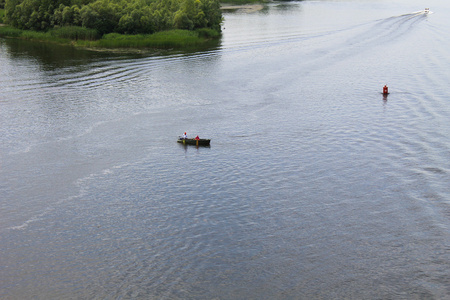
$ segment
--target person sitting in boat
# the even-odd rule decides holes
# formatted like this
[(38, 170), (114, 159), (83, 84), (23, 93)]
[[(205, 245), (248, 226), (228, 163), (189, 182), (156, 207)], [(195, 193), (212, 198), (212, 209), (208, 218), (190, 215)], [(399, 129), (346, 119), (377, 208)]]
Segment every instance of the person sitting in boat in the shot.
[(187, 137), (187, 135), (185, 131), (183, 135), (182, 134), (182, 139), (186, 139)]
[(199, 140), (200, 139), (198, 135), (195, 137), (195, 140)]

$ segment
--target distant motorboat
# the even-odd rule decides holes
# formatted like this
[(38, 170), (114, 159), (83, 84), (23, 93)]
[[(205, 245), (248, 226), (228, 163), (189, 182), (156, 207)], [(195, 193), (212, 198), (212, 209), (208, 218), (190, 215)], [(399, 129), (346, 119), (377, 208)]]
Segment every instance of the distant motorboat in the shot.
[(425, 8), (424, 12), (427, 14), (428, 12), (429, 14), (429, 8)]

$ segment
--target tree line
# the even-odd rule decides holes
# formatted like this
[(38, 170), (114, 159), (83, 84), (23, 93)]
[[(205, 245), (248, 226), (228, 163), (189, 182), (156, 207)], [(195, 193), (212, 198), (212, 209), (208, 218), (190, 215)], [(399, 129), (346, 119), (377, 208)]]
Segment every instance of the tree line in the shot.
[(0, 4), (4, 1), (6, 23), (20, 29), (42, 31), (67, 26), (78, 26), (95, 30), (101, 35), (114, 32), (125, 34), (149, 34), (164, 30), (177, 29), (195, 30), (201, 28), (210, 28), (220, 32), (222, 20), (219, 0), (5, 0), (0, 0)]

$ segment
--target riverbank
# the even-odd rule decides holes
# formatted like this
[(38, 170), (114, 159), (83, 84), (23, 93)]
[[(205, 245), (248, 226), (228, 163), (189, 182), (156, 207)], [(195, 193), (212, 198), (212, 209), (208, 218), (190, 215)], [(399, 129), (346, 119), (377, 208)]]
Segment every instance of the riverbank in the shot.
[(0, 37), (22, 39), (66, 45), (94, 50), (107, 49), (131, 49), (135, 48), (174, 49), (187, 49), (204, 45), (221, 36), (220, 33), (210, 29), (200, 29), (195, 31), (183, 30), (172, 30), (159, 32), (152, 34), (126, 35), (114, 33), (107, 34), (100, 38), (97, 38), (85, 30), (78, 28), (80, 31), (72, 30), (73, 34), (67, 34), (68, 31), (63, 28), (46, 32), (39, 32), (27, 30), (22, 30), (8, 26), (0, 26)]

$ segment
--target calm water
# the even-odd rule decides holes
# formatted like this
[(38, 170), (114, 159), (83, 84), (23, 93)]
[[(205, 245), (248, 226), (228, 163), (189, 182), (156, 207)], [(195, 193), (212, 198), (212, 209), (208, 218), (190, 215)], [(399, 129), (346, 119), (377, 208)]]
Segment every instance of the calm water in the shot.
[[(448, 299), (450, 295), (450, 31), (450, 5), (446, 0), (348, 1), (274, 2), (261, 12), (251, 13), (225, 12), (224, 34), (218, 46), (192, 53), (121, 53), (93, 52), (0, 38), (0, 299), (343, 299)], [(213, 139), (210, 148), (183, 147), (174, 141), (184, 132)], [(388, 83), (391, 94), (384, 100), (380, 90)], [(428, 5), (433, 13), (420, 13)]]

